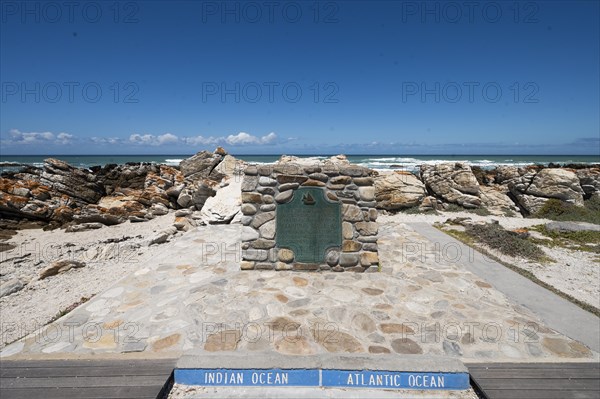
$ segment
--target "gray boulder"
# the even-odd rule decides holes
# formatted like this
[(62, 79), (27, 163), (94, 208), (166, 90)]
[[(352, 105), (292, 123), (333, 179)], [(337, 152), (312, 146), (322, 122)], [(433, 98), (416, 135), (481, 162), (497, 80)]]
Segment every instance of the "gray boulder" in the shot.
[(60, 193), (65, 194), (84, 204), (95, 204), (105, 193), (103, 186), (97, 180), (94, 174), (86, 170), (73, 167), (66, 162), (55, 159), (46, 159), (44, 162), (44, 167), (40, 177), (40, 182), (45, 185)]
[(394, 172), (392, 173), (381, 174), (374, 179), (375, 195), (375, 199), (377, 203), (377, 208), (391, 211), (418, 206), (426, 195), (425, 185), (412, 173), (402, 172)]
[(225, 157), (226, 153), (223, 149), (218, 147), (213, 154), (207, 151), (202, 151), (189, 158), (185, 159), (180, 162), (180, 169), (186, 179), (193, 180), (210, 178), (219, 182), (224, 175), (216, 167)]
[(421, 177), (427, 189), (438, 197), (449, 203), (455, 203), (466, 208), (475, 208), (481, 206), (481, 201), (479, 197), (480, 191), (480, 187), (469, 165), (462, 163), (442, 163), (435, 165), (421, 165)]
[(530, 186), (526, 190), (526, 194), (542, 197), (559, 199), (579, 206), (583, 206), (583, 191), (580, 185), (579, 180), (575, 172), (569, 170), (556, 168), (542, 170), (535, 175)]
[(14, 293), (20, 291), (24, 286), (23, 282), (20, 280), (15, 278), (5, 282), (0, 285), (0, 298)]
[(585, 197), (598, 196), (600, 195), (600, 169), (596, 168), (591, 168), (587, 169), (580, 169), (575, 172), (578, 178)]
[(71, 260), (60, 260), (54, 262), (40, 271), (39, 278), (40, 280), (57, 274), (65, 272), (73, 268), (81, 268), (87, 265), (83, 262)]
[(539, 171), (534, 169), (526, 170), (521, 176), (508, 181), (507, 185), (511, 193), (517, 201), (520, 207), (530, 214), (534, 214), (541, 209), (548, 199), (554, 198), (580, 206), (583, 206), (583, 192), (576, 174), (570, 170), (554, 168), (550, 168)]
[(551, 231), (564, 232), (587, 231), (600, 231), (600, 225), (595, 224), (591, 223), (581, 222), (567, 222), (553, 221), (555, 222), (550, 222), (545, 225), (546, 229)]
[(238, 212), (240, 212), (241, 204), (241, 183), (240, 179), (230, 179), (229, 184), (216, 191), (216, 195), (206, 198), (201, 210), (203, 220), (210, 224), (223, 224), (231, 222)]

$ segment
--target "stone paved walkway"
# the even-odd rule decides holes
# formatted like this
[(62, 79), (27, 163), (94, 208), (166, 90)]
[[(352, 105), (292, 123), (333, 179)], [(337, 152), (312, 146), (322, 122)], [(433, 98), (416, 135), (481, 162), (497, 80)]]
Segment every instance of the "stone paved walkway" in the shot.
[(529, 310), (514, 304), (504, 295), (457, 263), (451, 248), (439, 247), (394, 218), (382, 217), (379, 242), (381, 266), (380, 273), (310, 273), (266, 271), (240, 271), (240, 225), (206, 226), (187, 233), (172, 243), (163, 244), (164, 252), (89, 302), (40, 331), (6, 347), (0, 354), (4, 358), (106, 356), (135, 352), (144, 357), (176, 356), (190, 349), (211, 351), (232, 350), (252, 352), (273, 351), (285, 354), (314, 354), (329, 352), (352, 352), (448, 355), (472, 362), (598, 360), (597, 353), (543, 325)]

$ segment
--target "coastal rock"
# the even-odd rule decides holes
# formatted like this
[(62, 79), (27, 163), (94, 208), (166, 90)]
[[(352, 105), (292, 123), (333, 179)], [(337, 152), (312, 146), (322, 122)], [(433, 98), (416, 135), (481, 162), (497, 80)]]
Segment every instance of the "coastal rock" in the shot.
[(495, 170), (495, 176), (494, 181), (498, 184), (504, 184), (510, 180), (520, 177), (519, 169), (514, 166), (508, 166), (500, 165)]
[(18, 180), (0, 177), (0, 214), (5, 214), (8, 216), (38, 220), (50, 220), (54, 209), (58, 208), (61, 204), (60, 198), (52, 198), (51, 192), (51, 188), (33, 180), (21, 180), (21, 176), (18, 175)]
[(161, 244), (167, 242), (170, 237), (176, 233), (177, 233), (177, 228), (173, 226), (172, 226), (158, 233), (148, 240), (147, 243), (148, 246), (155, 244)]
[(182, 191), (185, 187), (185, 184), (181, 183), (167, 189), (165, 192), (169, 198), (171, 198), (175, 200), (177, 200)]
[(107, 194), (112, 194), (113, 192), (120, 191), (125, 188), (132, 189), (137, 189), (141, 190), (146, 187), (146, 178), (150, 172), (158, 173), (158, 166), (150, 163), (129, 163), (121, 165), (113, 164), (108, 164), (96, 170), (95, 174), (98, 180), (104, 187)]
[(192, 194), (192, 203), (197, 210), (201, 210), (205, 203), (207, 199), (216, 195), (216, 191), (213, 187), (215, 186), (209, 181), (201, 182), (191, 186)]
[(556, 198), (579, 206), (583, 206), (583, 191), (579, 183), (579, 179), (576, 174), (572, 171), (564, 169), (552, 168), (542, 170), (535, 175), (531, 184), (526, 190), (526, 194), (549, 198)]
[(59, 260), (61, 261), (56, 261), (51, 264), (40, 271), (39, 276), (40, 280), (57, 274), (65, 272), (73, 268), (81, 268), (87, 265), (83, 262), (71, 260)]
[(473, 208), (481, 206), (481, 201), (479, 197), (480, 191), (480, 187), (468, 164), (458, 162), (456, 163), (443, 163), (435, 165), (421, 165), (421, 176), (426, 188), (438, 197), (449, 203), (455, 203), (467, 208)]
[(540, 210), (548, 200), (548, 198), (539, 197), (532, 195), (524, 194), (520, 192), (513, 192), (511, 189), (511, 192), (517, 200), (519, 207), (524, 210), (524, 214), (534, 214)]
[(104, 227), (105, 226), (101, 223), (84, 223), (75, 225), (68, 226), (65, 230), (65, 232), (78, 232), (90, 230), (97, 229)]
[(432, 196), (428, 196), (423, 199), (423, 200), (419, 206), (419, 211), (423, 212), (439, 210), (441, 206), (436, 198)]
[(172, 227), (174, 227), (179, 231), (188, 231), (197, 225), (195, 220), (190, 217), (189, 217), (179, 216), (181, 217), (176, 217)]
[[(88, 169), (76, 168), (63, 161), (52, 159), (45, 160), (43, 168), (27, 167), (19, 173), (14, 172), (0, 179), (0, 217), (24, 218), (62, 224), (73, 222), (77, 225), (100, 223), (104, 225), (114, 225), (128, 220), (141, 221), (168, 213), (169, 209), (190, 208), (201, 210), (207, 199), (214, 196), (219, 188), (229, 185), (228, 181), (221, 181), (224, 175), (232, 180), (243, 168), (244, 163), (227, 154), (223, 149), (219, 148), (213, 153), (202, 152), (182, 162), (183, 172), (175, 167), (150, 163), (127, 163), (122, 165), (110, 164), (101, 167), (95, 166)], [(210, 217), (216, 222), (229, 221), (237, 212), (222, 214)], [(70, 231), (81, 231), (84, 227), (70, 227)]]
[(411, 173), (396, 171), (391, 173), (382, 174), (376, 177), (374, 181), (375, 195), (375, 199), (377, 203), (377, 208), (391, 211), (416, 206), (421, 202), (426, 195), (425, 185), (415, 176)]
[(197, 210), (201, 210), (208, 198), (212, 197), (216, 194), (216, 190), (212, 187), (216, 186), (216, 183), (210, 180), (207, 179), (190, 183), (186, 188), (182, 190), (177, 200), (178, 205), (183, 208), (193, 207)]
[(600, 168), (589, 168), (585, 169), (580, 169), (575, 172), (579, 180), (582, 189), (584, 193), (584, 197), (588, 198), (595, 195), (600, 197)]
[(153, 215), (160, 216), (168, 214), (169, 211), (167, 207), (161, 203), (156, 203), (155, 205), (154, 203), (150, 209), (150, 211)]
[(241, 204), (241, 179), (234, 179), (225, 179), (229, 184), (226, 186), (217, 190), (215, 195), (207, 198), (202, 208), (201, 212), (203, 220), (210, 224), (221, 224), (230, 222), (240, 210)]
[(96, 166), (89, 169), (75, 168), (65, 162), (53, 159), (46, 159), (43, 168), (28, 167), (25, 172), (13, 174), (8, 178), (0, 178), (0, 213), (8, 216), (56, 222), (60, 225), (74, 221), (78, 223), (100, 223), (108, 225), (120, 223), (132, 217), (137, 219), (152, 215), (147, 208), (154, 207), (155, 214), (164, 213), (164, 209), (176, 207), (175, 199), (166, 192), (176, 186), (175, 194), (184, 188), (183, 174), (171, 166), (148, 163), (129, 163), (122, 165), (109, 164), (102, 167)]
[(600, 231), (600, 225), (584, 222), (573, 222), (557, 221), (546, 223), (546, 229), (550, 231), (565, 232), (591, 231)]
[(147, 163), (128, 163), (123, 165), (107, 165), (103, 167), (96, 172), (98, 179), (103, 185), (107, 194), (118, 197), (124, 194), (130, 197), (129, 200), (136, 201), (148, 208), (154, 204), (161, 204), (167, 207), (173, 207), (177, 198), (185, 186), (183, 175), (180, 171), (170, 166)]
[(509, 196), (509, 192), (506, 186), (480, 186), (480, 196), (482, 204), (492, 215), (499, 216), (506, 216), (507, 214), (511, 216), (517, 217), (521, 216), (518, 208)]
[(105, 193), (104, 187), (100, 184), (92, 173), (86, 170), (76, 168), (63, 161), (51, 158), (45, 160), (43, 170), (40, 177), (40, 183), (47, 186), (60, 193), (65, 194), (74, 199), (84, 204), (92, 204), (97, 202)]
[(192, 205), (192, 197), (193, 193), (192, 191), (187, 189), (183, 189), (180, 193), (177, 199), (177, 203), (180, 207), (185, 208), (186, 208)]
[(0, 298), (14, 293), (19, 291), (24, 288), (24, 285), (22, 281), (18, 279), (14, 278), (5, 282), (0, 285)]
[(202, 151), (189, 158), (185, 159), (180, 162), (180, 169), (186, 179), (192, 180), (212, 178), (211, 179), (219, 182), (224, 175), (216, 166), (223, 161), (225, 154), (223, 148), (218, 148), (212, 153), (206, 151)]
[(516, 199), (520, 207), (528, 214), (533, 214), (539, 211), (548, 199), (553, 198), (562, 200), (579, 206), (583, 205), (583, 196), (584, 192), (579, 183), (579, 179), (575, 173), (569, 170), (554, 168), (550, 168), (539, 171), (534, 168), (529, 168), (522, 171), (523, 173), (517, 178), (509, 180), (507, 184), (510, 192)]
[(80, 210), (80, 213), (73, 216), (73, 221), (78, 224), (85, 223), (100, 223), (107, 226), (119, 224), (127, 220), (127, 216), (117, 208), (112, 208), (108, 209), (95, 205), (88, 205)]

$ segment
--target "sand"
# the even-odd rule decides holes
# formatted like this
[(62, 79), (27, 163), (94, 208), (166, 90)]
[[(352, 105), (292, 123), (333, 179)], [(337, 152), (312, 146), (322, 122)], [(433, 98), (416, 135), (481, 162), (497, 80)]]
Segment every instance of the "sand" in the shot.
[[(2, 315), (2, 337), (0, 347), (48, 323), (60, 312), (84, 298), (88, 298), (105, 290), (118, 280), (141, 267), (156, 254), (162, 250), (160, 245), (147, 246), (148, 239), (173, 224), (174, 217), (171, 213), (143, 223), (125, 223), (113, 226), (106, 226), (100, 229), (73, 233), (68, 233), (63, 229), (44, 231), (40, 229), (21, 230), (8, 241), (17, 245), (13, 250), (0, 253), (1, 282), (16, 278), (28, 283), (21, 291), (0, 298), (0, 307)], [(86, 267), (73, 269), (63, 273), (40, 280), (38, 278), (39, 271), (49, 264), (60, 259), (73, 259), (85, 262)]]

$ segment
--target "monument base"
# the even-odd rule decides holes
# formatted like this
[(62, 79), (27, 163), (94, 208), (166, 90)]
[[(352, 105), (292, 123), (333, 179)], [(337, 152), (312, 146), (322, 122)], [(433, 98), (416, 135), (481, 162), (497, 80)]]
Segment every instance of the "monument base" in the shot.
[[(414, 355), (399, 355), (377, 356), (367, 355), (331, 354), (304, 356), (288, 356), (272, 353), (233, 354), (214, 354), (203, 352), (185, 355), (179, 360), (174, 375), (175, 383), (198, 387), (198, 393), (209, 392), (214, 396), (219, 390), (229, 397), (300, 397), (304, 398), (321, 397), (348, 397), (350, 391), (361, 397), (402, 397), (401, 392), (406, 392), (409, 397), (418, 397), (417, 391), (427, 392), (427, 397), (431, 397), (434, 392), (465, 390), (470, 388), (468, 371), (461, 361), (455, 358)], [(446, 397), (442, 394), (435, 394), (434, 397)]]

